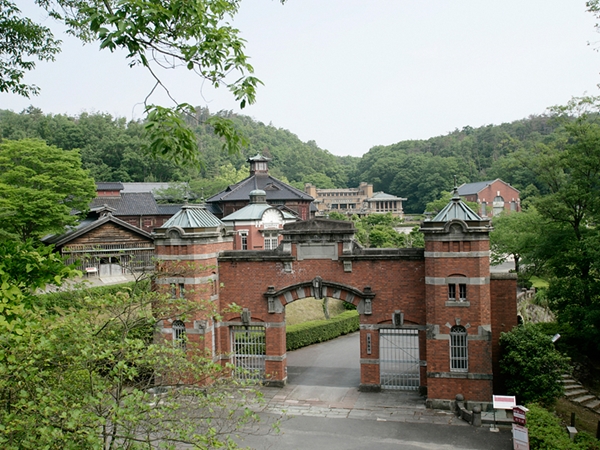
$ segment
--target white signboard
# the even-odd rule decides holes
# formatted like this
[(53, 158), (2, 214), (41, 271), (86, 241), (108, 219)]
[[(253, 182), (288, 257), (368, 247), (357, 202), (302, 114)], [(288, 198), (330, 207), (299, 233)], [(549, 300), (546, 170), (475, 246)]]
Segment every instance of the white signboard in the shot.
[(493, 409), (513, 409), (516, 405), (516, 396), (505, 396), (493, 395)]
[(513, 442), (513, 450), (530, 450), (529, 443), (528, 434), (528, 430), (526, 427), (516, 424), (512, 424)]

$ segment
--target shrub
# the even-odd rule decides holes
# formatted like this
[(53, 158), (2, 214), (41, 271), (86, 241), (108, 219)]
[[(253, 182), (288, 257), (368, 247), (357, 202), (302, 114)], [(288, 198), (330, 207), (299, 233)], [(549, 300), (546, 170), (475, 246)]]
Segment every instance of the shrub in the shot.
[(37, 299), (37, 306), (45, 309), (64, 308), (68, 308), (77, 306), (82, 298), (87, 297), (102, 297), (108, 295), (113, 295), (119, 292), (127, 291), (133, 294), (140, 292), (148, 292), (150, 288), (150, 284), (149, 280), (144, 280), (137, 282), (130, 282), (116, 285), (89, 287), (84, 286), (80, 288), (76, 288), (69, 290), (36, 295)]
[(538, 404), (533, 403), (528, 405), (529, 410), (527, 414), (527, 425), (529, 436), (529, 442), (531, 450), (596, 450), (600, 449), (600, 442), (588, 433), (579, 433), (576, 435), (575, 442), (571, 441), (564, 426), (558, 417)]
[(331, 319), (306, 322), (299, 324), (289, 326), (286, 330), (286, 347), (287, 351), (298, 349), (312, 344), (327, 341), (335, 338), (359, 330), (359, 314), (355, 311), (347, 311)]
[(510, 332), (501, 334), (500, 340), (501, 348), (501, 358), (500, 363), (501, 371), (506, 377), (506, 386), (509, 394), (517, 396), (519, 403), (538, 402), (545, 404), (551, 404), (565, 392), (560, 380), (562, 375), (569, 371), (569, 359), (557, 351), (549, 336), (540, 331), (537, 327), (531, 324), (514, 327)]

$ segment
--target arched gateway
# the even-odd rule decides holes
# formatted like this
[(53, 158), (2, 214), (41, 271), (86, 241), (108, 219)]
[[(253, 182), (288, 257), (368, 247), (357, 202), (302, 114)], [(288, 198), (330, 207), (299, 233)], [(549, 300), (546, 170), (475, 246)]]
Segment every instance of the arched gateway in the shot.
[[(252, 361), (245, 354), (245, 362), (269, 384), (283, 386), (286, 382), (285, 305), (307, 297), (340, 299), (356, 305), (360, 316), (360, 338), (361, 390), (378, 390), (382, 387), (423, 390), (427, 392), (429, 406), (444, 406), (460, 392), (472, 401), (490, 402), (497, 367), (499, 334), (516, 326), (516, 277), (512, 275), (494, 276), (489, 271), (489, 221), (478, 216), (456, 196), (435, 219), (422, 223), (426, 244), (425, 249), (364, 249), (353, 240), (355, 230), (351, 222), (316, 219), (286, 224), (282, 232), (283, 240), (277, 249), (256, 251), (231, 250), (232, 236), (218, 223), (194, 222), (188, 209), (188, 222), (177, 218), (156, 233), (156, 247), (162, 273), (156, 281), (164, 290), (176, 288), (173, 294), (211, 301), (222, 312), (220, 321), (213, 323), (211, 317), (196, 317), (186, 322), (186, 335), (191, 342), (203, 334), (203, 346), (225, 363), (236, 357), (236, 342), (243, 337), (245, 343), (256, 341), (257, 355)], [(162, 331), (167, 337), (173, 333), (172, 324), (164, 321)], [(233, 303), (241, 306), (241, 312), (227, 312), (224, 308)]]

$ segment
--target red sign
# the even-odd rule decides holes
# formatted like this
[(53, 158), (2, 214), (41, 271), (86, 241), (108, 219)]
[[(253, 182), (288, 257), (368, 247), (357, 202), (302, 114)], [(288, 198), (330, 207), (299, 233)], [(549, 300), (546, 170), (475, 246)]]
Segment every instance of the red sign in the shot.
[(521, 406), (517, 406), (513, 408), (513, 421), (518, 424), (521, 425), (525, 426), (526, 424), (526, 412), (529, 410), (526, 408)]

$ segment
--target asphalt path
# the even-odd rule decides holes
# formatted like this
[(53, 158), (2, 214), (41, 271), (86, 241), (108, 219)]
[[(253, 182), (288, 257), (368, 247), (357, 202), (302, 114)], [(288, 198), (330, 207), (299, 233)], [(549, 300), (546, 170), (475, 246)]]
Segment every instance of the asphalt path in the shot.
[[(424, 399), (415, 392), (397, 391), (383, 391), (379, 393), (365, 393), (357, 391), (360, 381), (359, 336), (355, 333), (329, 342), (313, 345), (287, 354), (288, 368), (288, 384), (282, 388), (262, 388), (267, 404), (259, 412), (265, 423), (254, 435), (245, 436), (239, 444), (257, 449), (298, 450), (307, 449), (348, 450), (370, 448), (381, 450), (395, 449), (418, 450), (438, 449), (493, 450), (508, 450), (513, 448), (510, 429), (493, 434), (488, 427), (474, 428), (447, 411), (437, 411), (424, 408)], [(270, 423), (283, 413), (279, 434), (268, 433)]]

